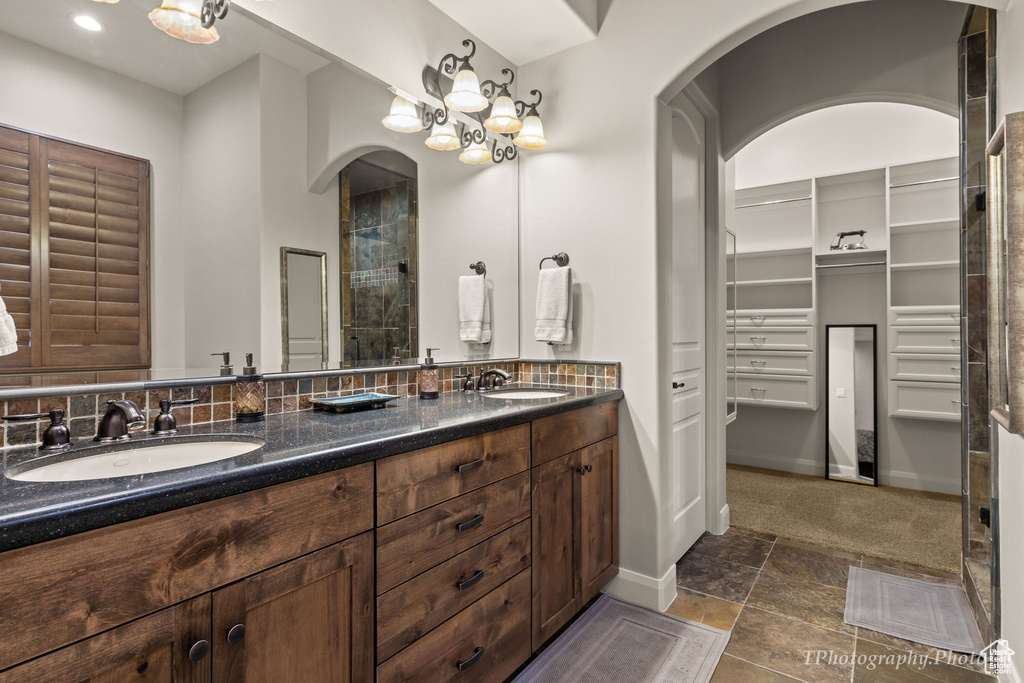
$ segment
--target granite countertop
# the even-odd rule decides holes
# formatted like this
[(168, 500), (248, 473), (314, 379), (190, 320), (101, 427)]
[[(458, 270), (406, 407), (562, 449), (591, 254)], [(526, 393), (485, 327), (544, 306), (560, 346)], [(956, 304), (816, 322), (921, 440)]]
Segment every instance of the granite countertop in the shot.
[[(400, 453), (519, 424), (582, 407), (622, 399), (622, 390), (577, 388), (558, 398), (531, 400), (505, 400), (464, 393), (443, 394), (436, 402), (409, 398), (397, 400), (380, 409), (340, 414), (306, 411), (268, 416), (263, 423), (246, 424), (230, 421), (179, 427), (178, 437), (240, 434), (265, 439), (264, 447), (240, 457), (187, 468), (143, 475), (75, 482), (43, 483), (16, 481), (5, 476), (0, 479), (0, 552), (339, 469)], [(4, 473), (41, 456), (37, 447), (2, 449)], [(77, 452), (85, 455), (91, 443), (78, 440)], [(135, 440), (147, 439), (148, 432), (140, 432)]]

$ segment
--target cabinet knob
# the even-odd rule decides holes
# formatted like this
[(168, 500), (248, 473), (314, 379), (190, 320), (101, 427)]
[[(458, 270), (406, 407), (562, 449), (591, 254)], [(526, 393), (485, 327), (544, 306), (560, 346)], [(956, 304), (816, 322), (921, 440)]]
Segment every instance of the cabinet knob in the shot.
[(188, 655), (189, 659), (194, 662), (198, 662), (205, 658), (205, 656), (209, 653), (210, 645), (207, 640), (200, 640), (193, 645), (189, 650)]
[(472, 656), (465, 660), (460, 660), (455, 664), (459, 671), (463, 671), (470, 667), (479, 661), (482, 656), (483, 656), (485, 649), (484, 647), (476, 647)]
[(227, 633), (227, 641), (231, 644), (236, 644), (242, 641), (247, 630), (243, 624), (236, 624), (229, 629)]
[(588, 465), (581, 466), (578, 470), (581, 476), (593, 471), (593, 464), (586, 464)]

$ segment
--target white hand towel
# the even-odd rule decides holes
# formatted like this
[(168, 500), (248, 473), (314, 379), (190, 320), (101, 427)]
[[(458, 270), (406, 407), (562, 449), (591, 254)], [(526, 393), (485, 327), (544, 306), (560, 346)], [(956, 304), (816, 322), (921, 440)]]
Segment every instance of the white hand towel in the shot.
[(492, 338), (491, 319), (491, 300), (493, 297), (493, 283), (488, 280), (484, 275), (485, 285), (485, 290), (484, 309), (480, 343), (483, 344), (489, 344)]
[(0, 297), (0, 356), (9, 355), (18, 351), (17, 336), (17, 331), (12, 316), (7, 312), (6, 305)]
[(467, 342), (481, 342), (483, 338), (484, 323), (488, 310), (486, 277), (482, 275), (475, 275), (471, 276), (459, 276), (459, 304), (460, 340)]
[(541, 269), (539, 275), (536, 309), (536, 319), (535, 337), (537, 341), (558, 344), (572, 344), (572, 316), (573, 312), (572, 295), (572, 277), (571, 268), (567, 266), (555, 268)]

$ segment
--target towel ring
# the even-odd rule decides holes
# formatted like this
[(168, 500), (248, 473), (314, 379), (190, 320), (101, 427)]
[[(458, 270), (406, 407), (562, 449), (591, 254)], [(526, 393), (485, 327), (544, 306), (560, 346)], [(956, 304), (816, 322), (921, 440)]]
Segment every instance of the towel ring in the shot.
[(486, 276), (486, 272), (487, 272), (485, 263), (482, 261), (477, 261), (479, 262), (469, 264), (469, 269), (473, 270), (477, 275), (482, 275)]
[(540, 262), (539, 268), (543, 268), (544, 261), (553, 260), (559, 267), (563, 267), (569, 264), (569, 255), (564, 252), (560, 252), (555, 255), (543, 258)]

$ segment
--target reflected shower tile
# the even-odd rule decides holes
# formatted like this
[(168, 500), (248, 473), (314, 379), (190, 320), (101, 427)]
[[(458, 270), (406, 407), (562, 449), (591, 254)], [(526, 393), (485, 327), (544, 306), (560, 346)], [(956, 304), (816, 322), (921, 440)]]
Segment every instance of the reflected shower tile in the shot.
[(987, 41), (985, 33), (979, 33), (967, 37), (965, 43), (967, 64), (966, 77), (966, 92), (968, 99), (985, 98), (988, 90), (988, 77), (987, 68), (988, 64), (987, 47)]
[(353, 236), (353, 271), (364, 271), (382, 267), (383, 259), (383, 246), (379, 227), (356, 231)]
[(400, 194), (398, 186), (391, 186), (380, 191), (381, 201), (381, 220), (382, 224), (395, 223), (399, 214), (399, 196)]
[(381, 193), (377, 191), (362, 194), (352, 197), (353, 210), (354, 216), (354, 227), (356, 230), (374, 227), (381, 225)]

